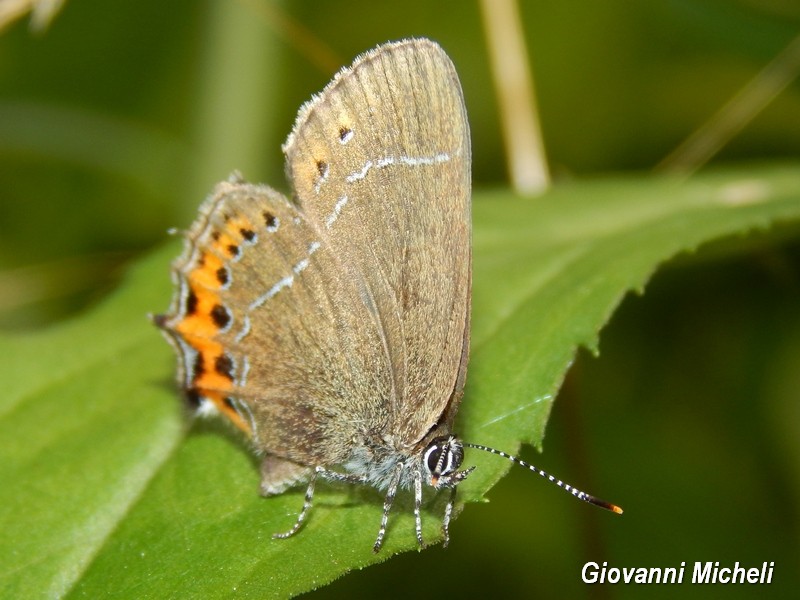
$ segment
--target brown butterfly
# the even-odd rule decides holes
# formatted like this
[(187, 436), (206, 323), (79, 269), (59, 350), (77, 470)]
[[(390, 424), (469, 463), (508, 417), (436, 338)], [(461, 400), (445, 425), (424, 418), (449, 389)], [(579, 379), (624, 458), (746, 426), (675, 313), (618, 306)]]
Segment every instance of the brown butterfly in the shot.
[[(306, 500), (293, 528), (275, 537), (289, 537), (299, 529), (311, 507), (316, 479), (372, 485), (385, 492), (383, 515), (373, 550), (380, 550), (397, 489), (413, 488), (417, 541), (423, 545), (420, 511), (423, 484), (451, 490), (442, 525), (446, 544), (457, 486), (473, 469), (459, 470), (465, 446), (494, 452), (539, 472), (530, 465), (491, 448), (463, 443), (450, 431), (464, 388), (469, 346), (471, 267), (471, 157), (469, 127), (459, 80), (452, 62), (438, 45), (424, 38), (385, 44), (360, 56), (301, 109), (284, 149), (292, 199), (266, 186), (247, 184), (237, 174), (215, 188), (186, 237), (185, 250), (172, 266), (176, 290), (169, 313), (154, 319), (178, 352), (179, 383), (190, 403), (202, 413), (222, 413), (249, 436), (256, 451), (263, 455), (261, 492), (269, 497), (302, 482), (307, 484)], [(617, 512), (618, 508), (557, 482), (578, 497)]]

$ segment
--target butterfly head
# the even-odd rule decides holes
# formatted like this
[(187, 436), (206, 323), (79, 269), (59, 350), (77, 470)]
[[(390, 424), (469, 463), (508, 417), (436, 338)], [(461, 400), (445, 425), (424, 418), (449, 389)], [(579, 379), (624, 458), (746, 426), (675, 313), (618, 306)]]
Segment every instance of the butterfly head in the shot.
[(454, 435), (447, 435), (434, 438), (425, 449), (422, 456), (423, 470), (428, 477), (431, 486), (438, 489), (453, 487), (465, 479), (473, 471), (474, 467), (461, 471), (457, 470), (462, 464), (464, 456), (463, 445), (460, 439)]

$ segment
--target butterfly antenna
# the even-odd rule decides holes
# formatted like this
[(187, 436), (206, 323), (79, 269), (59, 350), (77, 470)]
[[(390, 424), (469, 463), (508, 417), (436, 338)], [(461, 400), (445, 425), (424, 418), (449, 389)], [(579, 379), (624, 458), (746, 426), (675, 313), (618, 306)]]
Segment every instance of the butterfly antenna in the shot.
[(496, 449), (478, 444), (464, 443), (463, 446), (477, 449), (498, 455), (547, 479), (551, 482), (573, 495), (578, 499), (618, 514), (623, 514), (623, 508), (595, 497), (577, 489), (527, 462), (517, 457)]

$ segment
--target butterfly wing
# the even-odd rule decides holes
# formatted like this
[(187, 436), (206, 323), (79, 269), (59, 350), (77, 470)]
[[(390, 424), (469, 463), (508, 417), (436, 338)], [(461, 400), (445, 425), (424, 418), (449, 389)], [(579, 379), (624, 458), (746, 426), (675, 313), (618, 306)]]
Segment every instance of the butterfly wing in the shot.
[(275, 493), (304, 472), (290, 465), (329, 465), (345, 462), (356, 446), (411, 448), (439, 421), (452, 418), (463, 387), (468, 343), (470, 268), (470, 152), (468, 128), (460, 88), (452, 63), (438, 46), (423, 39), (385, 45), (359, 58), (301, 110), (285, 148), (288, 175), (294, 187), (293, 202), (268, 187), (248, 184), (237, 178), (219, 184), (188, 234), (184, 252), (172, 269), (177, 291), (168, 315), (156, 318), (179, 353), (179, 380), (189, 399), (204, 409), (220, 411), (250, 435), (257, 449), (276, 458), (265, 473), (265, 491)]
[(295, 128), (285, 146), (288, 176), (293, 183), (295, 202), (326, 240), (334, 254), (340, 258), (342, 273), (350, 280), (370, 318), (367, 325), (379, 332), (386, 363), (390, 366), (390, 388), (387, 395), (375, 397), (389, 417), (390, 431), (405, 445), (414, 445), (441, 419), (449, 402), (451, 419), (463, 386), (467, 352), (471, 261), (470, 246), (470, 140), (465, 108), (458, 78), (451, 61), (439, 46), (428, 40), (409, 40), (377, 48), (357, 59), (352, 68), (341, 72), (320, 95), (301, 109)]
[(189, 399), (203, 411), (220, 412), (251, 436), (257, 449), (303, 465), (332, 464), (346, 459), (349, 439), (357, 428), (354, 412), (362, 418), (378, 416), (372, 395), (387, 394), (390, 368), (384, 361), (378, 331), (364, 325), (369, 316), (349, 282), (341, 277), (338, 259), (298, 209), (276, 190), (235, 179), (219, 184), (200, 210), (200, 216), (187, 235), (184, 255), (173, 265), (177, 291), (169, 314), (157, 320), (179, 352), (179, 381)]

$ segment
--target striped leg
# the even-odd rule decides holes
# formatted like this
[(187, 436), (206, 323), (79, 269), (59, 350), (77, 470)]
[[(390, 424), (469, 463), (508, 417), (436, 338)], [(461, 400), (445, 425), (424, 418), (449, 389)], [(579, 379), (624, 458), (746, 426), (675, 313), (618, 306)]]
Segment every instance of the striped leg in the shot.
[(422, 501), (422, 478), (420, 472), (415, 470), (414, 479), (414, 485), (415, 499), (414, 504), (415, 526), (416, 535), (419, 547), (424, 548), (424, 543), (422, 535), (421, 507)]
[(452, 486), (450, 492), (450, 496), (446, 506), (442, 525), (443, 543), (443, 547), (447, 547), (449, 543), (449, 526), (453, 511), (457, 490), (456, 486)]
[(402, 464), (398, 464), (384, 500), (383, 513), (379, 530), (376, 540), (373, 546), (373, 551), (376, 553), (380, 551), (384, 540), (388, 523), (388, 518), (396, 493), (404, 466)]
[(294, 525), (289, 531), (281, 533), (275, 533), (272, 537), (278, 539), (284, 539), (290, 537), (296, 533), (300, 528), (312, 506), (316, 480), (318, 476), (322, 476), (325, 480), (338, 482), (363, 484), (366, 478), (362, 475), (345, 474), (330, 470), (328, 470), (321, 466), (317, 466), (311, 476), (309, 482), (306, 492), (303, 506)]

